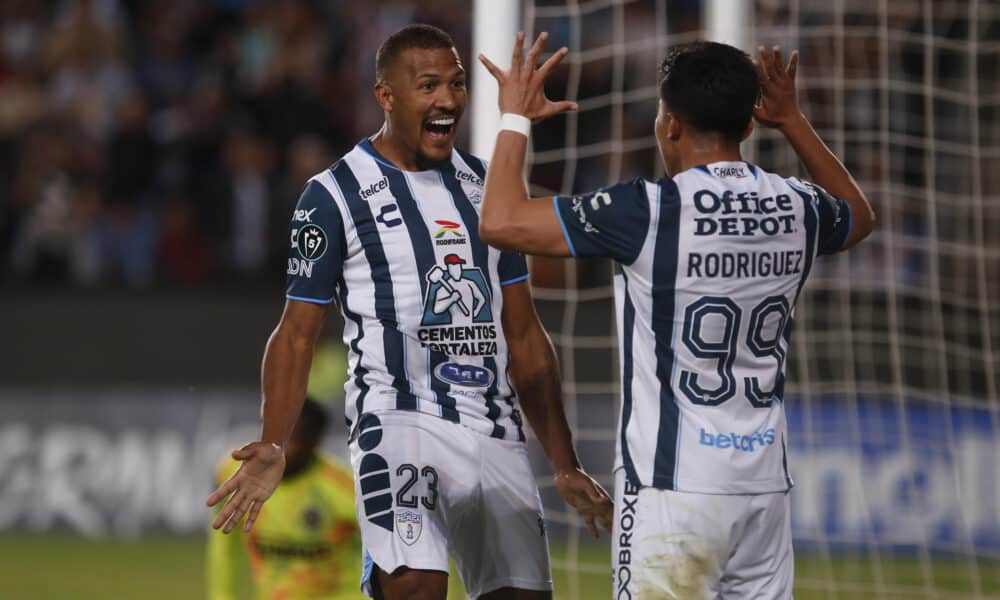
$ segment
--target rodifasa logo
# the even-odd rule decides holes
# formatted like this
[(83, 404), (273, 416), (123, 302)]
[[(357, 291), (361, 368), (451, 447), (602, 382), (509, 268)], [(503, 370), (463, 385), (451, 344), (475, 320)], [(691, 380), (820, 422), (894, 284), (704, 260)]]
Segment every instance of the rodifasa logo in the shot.
[(435, 220), (435, 223), (439, 225), (439, 229), (433, 235), (436, 245), (448, 245), (465, 244), (466, 240), (464, 234), (460, 231), (462, 224), (456, 222), (445, 220)]

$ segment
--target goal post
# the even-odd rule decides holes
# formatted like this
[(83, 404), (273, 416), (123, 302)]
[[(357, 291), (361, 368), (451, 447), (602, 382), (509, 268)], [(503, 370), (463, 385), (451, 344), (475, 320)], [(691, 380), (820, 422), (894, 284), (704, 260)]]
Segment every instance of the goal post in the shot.
[(471, 74), (471, 149), (474, 155), (487, 158), (491, 155), (500, 124), (500, 117), (497, 105), (498, 88), (494, 79), (478, 62), (479, 54), (485, 55), (499, 65), (506, 65), (512, 52), (515, 36), (521, 25), (521, 0), (475, 0), (473, 7), (473, 31), (471, 63), (467, 68)]

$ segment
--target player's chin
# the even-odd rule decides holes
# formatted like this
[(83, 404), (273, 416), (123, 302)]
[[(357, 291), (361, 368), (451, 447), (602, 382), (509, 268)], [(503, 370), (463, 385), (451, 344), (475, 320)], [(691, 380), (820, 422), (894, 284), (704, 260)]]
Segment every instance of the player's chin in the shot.
[(422, 133), (421, 140), (421, 149), (424, 156), (433, 161), (441, 161), (449, 159), (455, 144), (457, 126), (452, 126), (448, 132), (432, 131), (425, 128)]

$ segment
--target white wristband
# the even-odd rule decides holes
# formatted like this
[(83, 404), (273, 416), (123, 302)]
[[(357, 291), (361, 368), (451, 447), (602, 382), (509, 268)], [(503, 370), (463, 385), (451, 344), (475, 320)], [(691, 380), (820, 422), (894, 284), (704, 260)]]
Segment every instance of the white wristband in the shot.
[(525, 136), (529, 136), (531, 125), (531, 121), (525, 116), (513, 113), (503, 113), (501, 117), (501, 131), (505, 130), (517, 132)]

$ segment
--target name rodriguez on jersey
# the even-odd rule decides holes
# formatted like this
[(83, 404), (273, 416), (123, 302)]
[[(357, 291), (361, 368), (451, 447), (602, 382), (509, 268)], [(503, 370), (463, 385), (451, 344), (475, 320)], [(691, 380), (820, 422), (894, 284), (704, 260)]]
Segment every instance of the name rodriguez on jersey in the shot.
[[(756, 192), (735, 193), (727, 189), (721, 195), (703, 188), (693, 195), (693, 204), (701, 216), (695, 218), (694, 236), (744, 237), (771, 236), (796, 233), (796, 214), (791, 195), (781, 194), (760, 198)], [(688, 277), (709, 278), (730, 278), (745, 279), (788, 276), (801, 273), (804, 255), (803, 249), (798, 250), (747, 252), (692, 252), (688, 254), (686, 273)]]

